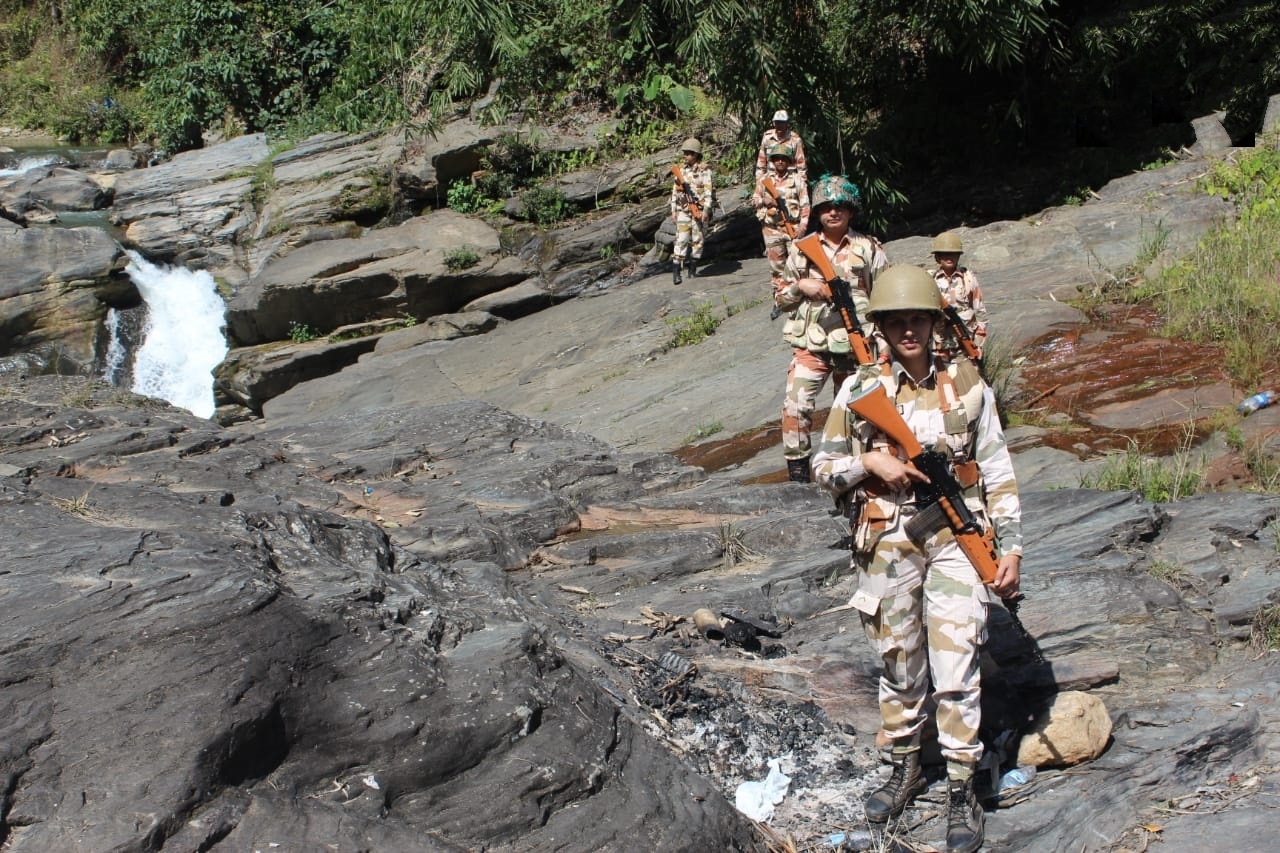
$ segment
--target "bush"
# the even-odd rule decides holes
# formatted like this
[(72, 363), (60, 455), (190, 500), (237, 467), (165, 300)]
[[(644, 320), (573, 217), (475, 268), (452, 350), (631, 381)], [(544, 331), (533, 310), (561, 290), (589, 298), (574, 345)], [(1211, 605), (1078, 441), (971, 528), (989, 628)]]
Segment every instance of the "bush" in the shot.
[(476, 265), (480, 261), (480, 256), (476, 250), (470, 246), (465, 245), (451, 250), (445, 255), (445, 266), (452, 271), (459, 271)]
[(521, 193), (520, 198), (525, 218), (540, 225), (549, 225), (568, 218), (572, 215), (572, 207), (560, 190), (545, 188), (532, 188)]
[(308, 325), (294, 321), (290, 323), (289, 332), (289, 339), (296, 343), (305, 343), (317, 339), (320, 334)]
[(696, 305), (691, 315), (679, 315), (667, 318), (666, 323), (673, 329), (673, 336), (668, 344), (669, 348), (676, 348), (698, 344), (713, 334), (721, 321), (713, 312), (711, 303), (704, 302)]
[(446, 200), (447, 206), (451, 209), (461, 213), (468, 214), (475, 213), (486, 208), (493, 202), (492, 198), (487, 197), (474, 185), (468, 182), (459, 181), (452, 184), (447, 191)]

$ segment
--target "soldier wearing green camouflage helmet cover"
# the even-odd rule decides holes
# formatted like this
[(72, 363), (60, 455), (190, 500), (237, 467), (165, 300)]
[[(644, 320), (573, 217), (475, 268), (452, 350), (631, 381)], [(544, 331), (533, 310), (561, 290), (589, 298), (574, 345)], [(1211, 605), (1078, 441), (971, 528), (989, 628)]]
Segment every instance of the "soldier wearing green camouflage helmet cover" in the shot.
[(809, 190), (794, 168), (794, 150), (790, 145), (778, 144), (772, 147), (769, 154), (770, 170), (757, 181), (752, 201), (761, 224), (766, 255), (769, 261), (775, 288), (785, 286), (786, 264), (792, 239), (801, 237), (806, 233), (810, 214)]
[[(859, 613), (865, 633), (882, 661), (879, 695), (883, 731), (892, 741), (892, 772), (887, 782), (864, 801), (866, 819), (880, 824), (900, 814), (927, 785), (920, 767), (920, 739), (929, 692), (935, 700), (938, 741), (948, 768), (948, 852), (969, 853), (982, 845), (984, 817), (974, 793), (974, 773), (984, 749), (979, 739), (981, 684), (978, 654), (991, 593), (1010, 598), (1019, 592), (1022, 543), (1020, 502), (1011, 460), (999, 420), (994, 394), (968, 359), (951, 362), (933, 350), (933, 335), (941, 320), (942, 299), (931, 275), (918, 267), (899, 265), (880, 273), (867, 310), (887, 341), (891, 356), (888, 370), (862, 369), (839, 389), (813, 462), (814, 479), (850, 512), (857, 589), (850, 603)], [(980, 526), (993, 529), (999, 566), (991, 586), (984, 585), (945, 520), (920, 526), (917, 513), (915, 485), (929, 479), (899, 456), (900, 448), (849, 406), (851, 400), (879, 384), (922, 446), (942, 452)]]
[[(973, 271), (958, 264), (963, 250), (963, 242), (955, 231), (946, 231), (937, 235), (933, 241), (931, 248), (937, 267), (932, 274), (940, 291), (949, 303), (954, 306), (980, 351), (984, 348), (987, 335), (988, 313), (984, 303), (981, 288)], [(962, 350), (952, 331), (946, 329), (940, 336), (939, 342), (949, 357), (955, 357)]]
[[(788, 371), (782, 418), (782, 438), (789, 479), (805, 483), (810, 480), (811, 431), (818, 395), (832, 374), (837, 388), (856, 365), (849, 338), (825, 280), (793, 243), (789, 251), (784, 283), (774, 291), (775, 307), (789, 315), (783, 329), (783, 338), (794, 350)], [(821, 245), (837, 274), (851, 285), (852, 296), (859, 318), (864, 313), (876, 273), (888, 263), (880, 242), (854, 228), (852, 223), (862, 208), (859, 188), (842, 175), (825, 175), (815, 182), (810, 193), (811, 219), (818, 220)]]

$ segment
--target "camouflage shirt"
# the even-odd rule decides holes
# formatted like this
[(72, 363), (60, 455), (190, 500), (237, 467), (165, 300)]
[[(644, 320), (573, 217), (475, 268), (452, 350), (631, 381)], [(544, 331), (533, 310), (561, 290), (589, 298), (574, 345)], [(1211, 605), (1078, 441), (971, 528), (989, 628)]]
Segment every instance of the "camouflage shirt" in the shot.
[(779, 177), (773, 169), (759, 179), (758, 178), (752, 200), (757, 210), (757, 218), (767, 227), (782, 228), (783, 218), (779, 210), (770, 216), (767, 211), (773, 203), (771, 196), (764, 187), (764, 180), (770, 178), (778, 197), (785, 206), (791, 220), (795, 225), (797, 238), (806, 232), (810, 211), (809, 195), (806, 183), (799, 176), (795, 170), (789, 170), (785, 176)]
[(940, 291), (955, 308), (968, 329), (980, 346), (987, 333), (987, 324), (988, 316), (976, 276), (973, 272), (964, 267), (958, 267), (955, 274), (949, 276), (941, 269), (934, 270), (933, 275)]
[[(1012, 462), (998, 415), (994, 393), (967, 359), (950, 363), (940, 359), (923, 382), (915, 383), (904, 368), (894, 360), (887, 375), (875, 367), (859, 369), (839, 390), (812, 462), (815, 481), (840, 501), (859, 493), (865, 511), (890, 519), (903, 504), (914, 501), (912, 493), (871, 488), (861, 457), (864, 452), (883, 450), (896, 453), (885, 436), (848, 407), (849, 399), (879, 381), (924, 449), (946, 449), (954, 462), (976, 462), (978, 481), (964, 491), (967, 506), (993, 526), (998, 554), (1022, 553), (1020, 501)], [(948, 374), (945, 380), (939, 380), (939, 366)]]
[[(700, 161), (691, 166), (678, 164), (696, 199), (704, 215), (710, 215), (714, 202), (714, 187), (712, 171), (708, 165)], [(679, 182), (672, 176), (672, 191), (670, 199), (670, 209), (673, 216), (682, 213), (687, 216), (689, 212), (688, 202)]]
[(799, 135), (793, 130), (789, 129), (788, 134), (785, 138), (780, 137), (774, 127), (769, 127), (763, 134), (758, 152), (755, 173), (755, 179), (757, 183), (769, 172), (768, 152), (774, 145), (783, 144), (791, 146), (794, 152), (794, 169), (802, 183), (807, 183), (807, 169), (804, 145)]
[[(783, 337), (790, 345), (817, 352), (850, 353), (851, 347), (837, 311), (830, 300), (815, 301), (805, 297), (797, 283), (802, 278), (823, 278), (799, 249), (792, 244), (787, 261), (787, 285), (775, 291), (775, 303), (778, 308), (792, 312), (783, 329)], [(821, 236), (821, 244), (837, 274), (851, 285), (852, 295), (859, 321), (864, 324), (866, 334), (870, 336), (872, 331), (865, 318), (874, 275), (887, 266), (888, 260), (881, 244), (873, 238), (850, 229), (836, 245)]]

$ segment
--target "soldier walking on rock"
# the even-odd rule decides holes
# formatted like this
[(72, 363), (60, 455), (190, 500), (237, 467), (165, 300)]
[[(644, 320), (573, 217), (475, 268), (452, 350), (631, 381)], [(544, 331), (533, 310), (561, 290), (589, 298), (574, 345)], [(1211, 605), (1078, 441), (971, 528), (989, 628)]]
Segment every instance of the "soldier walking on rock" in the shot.
[(683, 164), (672, 167), (673, 185), (670, 202), (671, 216), (676, 225), (676, 234), (673, 249), (673, 284), (679, 285), (682, 281), (681, 268), (685, 268), (691, 278), (697, 276), (697, 262), (701, 259), (704, 247), (705, 229), (709, 223), (714, 202), (714, 187), (711, 169), (702, 160), (702, 143), (691, 136), (681, 146)]
[(786, 285), (786, 265), (791, 242), (806, 234), (810, 212), (809, 193), (805, 182), (794, 170), (794, 150), (787, 143), (772, 146), (769, 155), (771, 170), (757, 182), (752, 201), (762, 224), (763, 240), (772, 273), (775, 289)]
[[(849, 339), (826, 282), (804, 255), (791, 244), (783, 286), (775, 290), (775, 307), (791, 313), (783, 328), (783, 337), (794, 349), (787, 376), (781, 424), (783, 446), (790, 481), (810, 481), (811, 432), (817, 396), (832, 373), (837, 388), (857, 365)], [(811, 193), (812, 213), (819, 220), (821, 245), (837, 274), (849, 283), (860, 321), (865, 310), (875, 274), (888, 263), (880, 242), (851, 226), (860, 209), (860, 190), (843, 175), (824, 175), (814, 185)]]
[[(979, 351), (983, 349), (987, 335), (988, 314), (983, 301), (981, 289), (975, 274), (967, 268), (959, 265), (959, 259), (964, 250), (960, 236), (952, 231), (941, 232), (932, 242), (932, 251), (937, 267), (933, 273), (934, 278), (940, 291), (949, 304), (953, 306), (969, 331)], [(939, 340), (947, 356), (953, 358), (961, 351), (953, 332), (947, 330), (940, 334)]]
[[(891, 356), (888, 372), (871, 367), (850, 378), (838, 392), (813, 463), (815, 480), (850, 510), (857, 589), (851, 601), (883, 666), (878, 689), (883, 731), (892, 739), (892, 772), (887, 782), (864, 801), (866, 819), (881, 824), (900, 814), (927, 784), (920, 766), (920, 733), (926, 722), (925, 703), (932, 684), (938, 739), (947, 766), (948, 804), (947, 852), (969, 853), (982, 845), (984, 817), (974, 791), (974, 773), (984, 749), (979, 737), (981, 685), (978, 652), (991, 593), (1010, 598), (1019, 592), (1022, 543), (1020, 504), (1011, 459), (997, 414), (994, 394), (968, 358), (951, 362), (933, 350), (934, 333), (943, 321), (941, 296), (932, 276), (918, 266), (890, 266), (877, 278), (867, 312), (887, 341)], [(920, 486), (931, 479), (898, 455), (902, 452), (885, 433), (849, 406), (878, 391), (884, 390), (887, 411), (899, 416), (924, 450), (937, 451), (979, 528), (994, 531), (995, 576), (988, 590), (942, 513), (925, 512), (916, 504)]]

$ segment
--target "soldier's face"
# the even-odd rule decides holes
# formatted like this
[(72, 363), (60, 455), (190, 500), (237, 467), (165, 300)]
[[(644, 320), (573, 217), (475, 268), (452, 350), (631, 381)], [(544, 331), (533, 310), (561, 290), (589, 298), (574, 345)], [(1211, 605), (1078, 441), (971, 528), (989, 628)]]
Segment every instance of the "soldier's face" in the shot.
[(789, 122), (779, 121), (774, 121), (773, 126), (777, 135), (780, 137), (784, 138), (788, 135), (789, 129)]
[(692, 166), (699, 160), (699, 156), (696, 152), (688, 151), (683, 151), (682, 155), (686, 166)]
[(905, 362), (927, 355), (934, 328), (935, 318), (931, 312), (916, 310), (882, 312), (876, 318), (876, 323), (899, 359)]
[(776, 172), (782, 174), (786, 172), (790, 166), (791, 161), (788, 158), (779, 156), (771, 159), (771, 162)]
[(818, 214), (824, 230), (843, 231), (848, 228), (852, 212), (842, 205), (826, 204)]
[(934, 257), (940, 269), (949, 275), (953, 274), (957, 268), (960, 253), (944, 252), (936, 252)]

